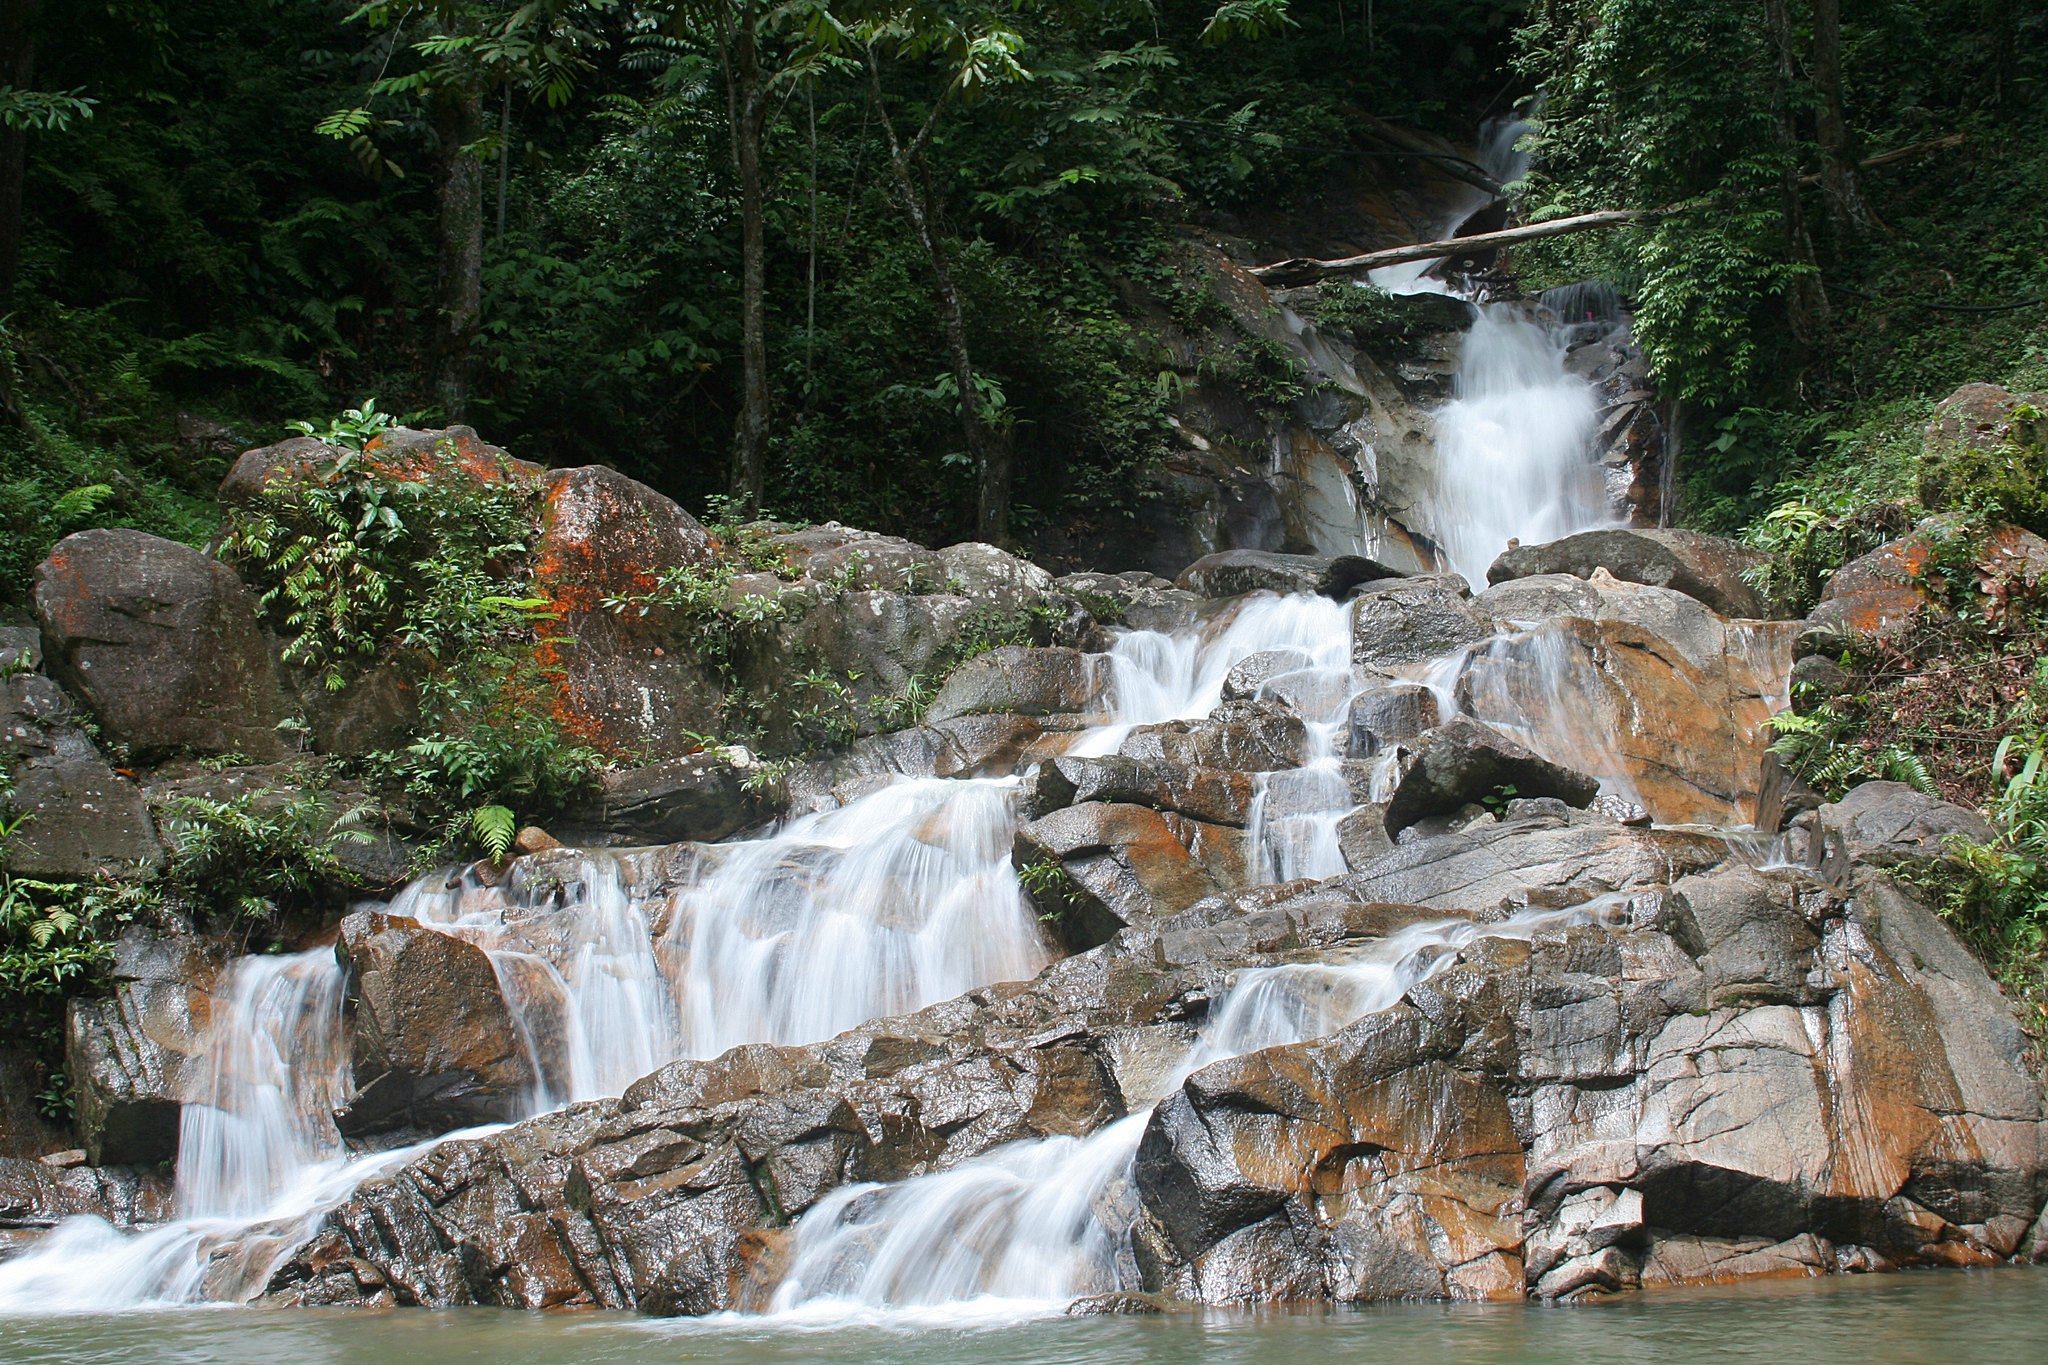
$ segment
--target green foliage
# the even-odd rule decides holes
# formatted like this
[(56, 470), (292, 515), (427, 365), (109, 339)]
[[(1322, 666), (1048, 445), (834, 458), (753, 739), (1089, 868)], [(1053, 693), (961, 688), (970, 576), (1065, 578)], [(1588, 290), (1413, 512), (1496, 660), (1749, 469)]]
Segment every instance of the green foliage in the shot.
[(347, 409), (339, 416), (330, 420), (323, 430), (310, 421), (296, 420), (286, 425), (302, 434), (335, 446), (359, 451), (375, 437), (393, 426), (393, 420), (389, 414), (377, 409), (375, 397), (365, 399), (360, 408)]
[(518, 822), (513, 810), (495, 804), (478, 806), (467, 814), (470, 833), (493, 861), (503, 861), (509, 852), (518, 829)]
[(1959, 441), (1937, 442), (1920, 464), (1917, 492), (1922, 503), (1931, 510), (1959, 512), (2021, 526), (2038, 534), (2048, 533), (2048, 419), (2030, 403), (2021, 402), (2010, 415), (2007, 431), (1996, 439), (1977, 442)]
[(339, 855), (347, 844), (368, 842), (372, 837), (364, 827), (373, 807), (360, 802), (339, 808), (333, 797), (316, 790), (285, 798), (269, 793), (247, 793), (223, 800), (199, 796), (176, 796), (157, 804), (155, 815), (172, 857), (164, 881), (184, 902), (221, 921), (268, 921), (284, 907), (341, 896), (363, 885)]
[(1820, 699), (1805, 711), (1788, 710), (1774, 715), (1769, 722), (1774, 736), (1769, 750), (1780, 757), (1789, 773), (1831, 800), (1838, 800), (1850, 787), (1872, 780), (1897, 781), (1929, 793), (1935, 789), (1935, 779), (1925, 759), (1900, 743), (1864, 743), (1864, 697)]
[(2048, 767), (2048, 734), (2036, 728), (2007, 734), (1994, 755), (1993, 770), (2004, 782), (1987, 810), (1998, 833), (1988, 842), (1953, 840), (1950, 851), (1960, 875), (1948, 880), (1943, 909), (1982, 951), (2008, 992), (2025, 1005), (2029, 1024), (2037, 1037), (2048, 1034)]
[[(346, 686), (346, 666), (393, 644), (421, 651), (438, 665), (478, 641), (516, 630), (538, 606), (504, 570), (508, 562), (523, 553), (534, 529), (534, 496), (508, 476), (492, 481), (469, 473), (453, 446), (445, 442), (419, 465), (393, 469), (356, 449), (345, 453), (328, 469), (272, 482), (255, 509), (233, 509), (220, 547), (223, 557), (242, 566), (261, 589), (259, 602), (286, 635), (285, 661), (319, 671), (330, 691)], [(373, 403), (329, 429), (377, 430)]]
[[(97, 984), (112, 959), (112, 948), (102, 935), (117, 920), (112, 899), (93, 888), (16, 876), (4, 870), (6, 847), (28, 816), (0, 817), (0, 1021), (18, 1036), (27, 1034), (40, 1040), (45, 1057), (55, 1055), (60, 1048), (64, 1000)], [(0, 769), (0, 799), (11, 794), (11, 783)]]
[(73, 121), (91, 118), (96, 101), (77, 89), (66, 91), (43, 91), (19, 89), (11, 85), (0, 85), (0, 127), (12, 130), (62, 133), (70, 128)]

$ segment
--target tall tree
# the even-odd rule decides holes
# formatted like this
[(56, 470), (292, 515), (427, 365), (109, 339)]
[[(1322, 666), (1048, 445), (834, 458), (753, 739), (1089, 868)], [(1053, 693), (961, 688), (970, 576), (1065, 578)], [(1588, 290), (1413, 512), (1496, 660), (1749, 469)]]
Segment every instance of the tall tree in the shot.
[(90, 117), (93, 102), (76, 91), (54, 92), (35, 90), (37, 31), (44, 0), (10, 0), (0, 7), (0, 314), (10, 306), (19, 270), (24, 217), (23, 189), (31, 132), (60, 132), (76, 118)]
[(1869, 233), (1876, 225), (1858, 186), (1855, 154), (1845, 112), (1841, 0), (1814, 0), (1813, 80), (1817, 90), (1816, 131), (1821, 163), (1821, 180), (1827, 211), (1838, 249), (1850, 239)]
[[(485, 104), (492, 96), (518, 87), (553, 108), (567, 104), (589, 63), (589, 54), (605, 41), (591, 21), (618, 8), (617, 0), (369, 0), (349, 17), (390, 33), (385, 69), (368, 87), (363, 104), (322, 119), (318, 129), (332, 136), (354, 140), (365, 159), (386, 165), (371, 139), (377, 124), (371, 108), (380, 97), (397, 96), (424, 102), (433, 137), (437, 214), (437, 324), (434, 336), (434, 398), (450, 422), (465, 417), (474, 381), (476, 340), (483, 320), (484, 190)], [(409, 46), (419, 65), (392, 75), (389, 67), (409, 23), (423, 30)]]

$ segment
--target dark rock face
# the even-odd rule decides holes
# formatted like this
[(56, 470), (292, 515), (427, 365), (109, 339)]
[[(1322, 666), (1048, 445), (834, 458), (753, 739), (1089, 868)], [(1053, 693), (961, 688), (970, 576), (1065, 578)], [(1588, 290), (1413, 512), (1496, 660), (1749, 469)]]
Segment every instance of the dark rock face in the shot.
[(1007, 714), (1033, 716), (1081, 713), (1101, 705), (1109, 675), (1104, 659), (1074, 649), (1054, 647), (1003, 646), (971, 659), (951, 674), (926, 711), (926, 722), (936, 723), (967, 715)]
[(1399, 683), (1363, 691), (1355, 698), (1348, 713), (1346, 751), (1352, 759), (1369, 759), (1400, 742), (1418, 737), (1440, 724), (1441, 708), (1436, 694), (1419, 684)]
[(358, 1190), (272, 1279), (272, 1302), (630, 1306), (661, 1313), (704, 1313), (764, 1304), (786, 1226), (832, 1189), (851, 1181), (890, 1181), (951, 1167), (1012, 1140), (1085, 1133), (1155, 1099), (1198, 1014), (1236, 969), (1365, 940), (1413, 921), (1414, 911), (1339, 903), (1251, 913), (1214, 926), (1127, 934), (1112, 945), (1053, 965), (1034, 982), (998, 986), (903, 1017), (875, 1021), (825, 1043), (802, 1047), (742, 1046), (713, 1061), (678, 1061), (631, 1087), (622, 1099), (579, 1105), (483, 1139), (448, 1143)]
[(254, 599), (229, 568), (184, 545), (134, 531), (93, 529), (60, 541), (36, 572), (35, 601), (51, 675), (93, 710), (106, 737), (145, 759), (189, 751), (207, 754), (240, 753), (261, 762), (284, 755), (275, 727), (284, 716), (281, 689), (268, 646), (258, 628)]
[(493, 965), (481, 948), (403, 917), (362, 910), (343, 920), (336, 951), (348, 973), (349, 1030), (353, 1051), (353, 1091), (336, 1121), (346, 1135), (358, 1136), (407, 1126), (435, 1132), (511, 1118), (526, 1106), (536, 1079), (515, 1019), (505, 1001)]
[(1639, 1285), (1872, 1264), (1990, 1264), (2013, 1253), (2044, 1192), (2040, 1085), (2023, 1064), (2016, 1019), (1986, 977), (1925, 906), (1885, 881), (1868, 882), (1847, 902), (1797, 878), (1731, 870), (1637, 900), (1623, 925), (1543, 931), (1532, 942), (1482, 941), (1388, 1009), (1323, 1040), (1223, 1061), (1196, 1074), (1155, 1113), (1140, 1150), (1136, 1184), (1151, 1225), (1140, 1232), (1146, 1289), (1207, 1302), (1350, 1301), (1402, 1296), (1468, 1298), (1571, 1297)]
[(603, 773), (596, 794), (565, 817), (564, 834), (579, 846), (594, 846), (707, 842), (726, 838), (767, 816), (770, 807), (745, 785), (758, 767), (746, 750), (715, 750), (669, 760), (652, 766)]
[(682, 755), (693, 745), (680, 732), (713, 729), (721, 692), (687, 649), (687, 632), (659, 610), (647, 615), (612, 612), (604, 600), (649, 593), (667, 569), (710, 565), (713, 555), (709, 537), (697, 522), (668, 498), (606, 467), (590, 466), (551, 472), (544, 479), (541, 530), (533, 551), (535, 594), (548, 600), (557, 618), (541, 625), (543, 663), (561, 672), (556, 714), (569, 731), (614, 754), (656, 760)]
[(1405, 747), (1385, 819), (1387, 831), (1392, 835), (1428, 816), (1445, 814), (1511, 787), (1509, 795), (1527, 798), (1554, 797), (1583, 808), (1599, 793), (1598, 780), (1551, 762), (1479, 722), (1461, 718), (1439, 727)]
[(175, 1206), (170, 1179), (148, 1168), (65, 1166), (42, 1160), (9, 1157), (0, 1159), (0, 1255), (8, 1247), (8, 1234), (26, 1230), (45, 1230), (72, 1216), (100, 1217), (120, 1228), (158, 1223), (170, 1217)]
[(1436, 575), (1370, 585), (1359, 595), (1353, 618), (1353, 663), (1365, 669), (1421, 663), (1483, 641), (1492, 635), (1492, 623), (1472, 607), (1466, 585), (1455, 575)]
[(1195, 594), (1176, 588), (1171, 580), (1139, 570), (1120, 574), (1084, 573), (1067, 575), (1054, 580), (1054, 587), (1063, 594), (1108, 606), (1115, 622), (1136, 629), (1170, 632), (1190, 626), (1196, 618), (1199, 600)]
[(24, 821), (7, 842), (7, 867), (17, 875), (60, 882), (89, 881), (100, 874), (123, 877), (154, 871), (164, 856), (140, 789), (112, 771), (78, 723), (71, 700), (50, 679), (30, 673), (0, 678), (0, 755), (14, 779), (5, 809)]
[(72, 1079), (75, 1121), (82, 1145), (93, 1165), (152, 1164), (176, 1159), (182, 1106), (210, 1098), (212, 1078), (205, 1048), (207, 1032), (220, 1002), (214, 993), (223, 963), (221, 950), (196, 939), (161, 939), (132, 929), (117, 942), (112, 989), (105, 997), (72, 1000), (67, 1023), (66, 1068)]
[(1562, 573), (1588, 579), (1594, 570), (1604, 568), (1616, 579), (1672, 589), (1694, 597), (1725, 616), (1752, 618), (1765, 614), (1762, 599), (1742, 577), (1744, 571), (1766, 561), (1766, 555), (1725, 539), (1687, 530), (1614, 528), (1587, 532), (1543, 545), (1523, 545), (1504, 552), (1487, 571), (1490, 585), (1535, 575)]
[(1041, 898), (1041, 912), (1058, 915), (1061, 935), (1074, 947), (1100, 944), (1128, 925), (1150, 926), (1220, 891), (1242, 886), (1246, 878), (1243, 832), (1138, 805), (1090, 801), (1064, 808), (1022, 827), (1016, 840), (1019, 866), (1052, 863), (1060, 869), (1062, 883), (1053, 895)]
[(1351, 590), (1365, 584), (1402, 576), (1402, 572), (1358, 555), (1298, 555), (1251, 549), (1231, 549), (1202, 557), (1181, 573), (1176, 586), (1207, 598), (1230, 597), (1261, 590), (1284, 594), (1317, 594), (1342, 600)]
[(1158, 763), (1192, 768), (1209, 767), (1248, 773), (1298, 767), (1303, 761), (1307, 742), (1306, 727), (1299, 717), (1271, 702), (1237, 701), (1221, 703), (1200, 721), (1174, 721), (1135, 727), (1120, 745), (1120, 755), (1146, 763)]
[(1949, 841), (1958, 838), (1980, 843), (1991, 841), (1995, 831), (1981, 815), (1896, 782), (1868, 782), (1851, 789), (1839, 802), (1820, 806), (1821, 828), (1841, 835), (1851, 857), (1861, 862), (1882, 867), (1912, 858), (1941, 858), (1949, 852)]

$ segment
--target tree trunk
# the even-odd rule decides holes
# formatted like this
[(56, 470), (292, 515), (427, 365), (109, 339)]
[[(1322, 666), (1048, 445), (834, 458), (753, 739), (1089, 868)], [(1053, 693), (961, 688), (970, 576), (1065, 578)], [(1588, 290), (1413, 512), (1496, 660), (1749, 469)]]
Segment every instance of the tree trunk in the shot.
[(1784, 166), (1780, 178), (1780, 195), (1788, 258), (1802, 269), (1793, 279), (1788, 294), (1788, 321), (1803, 367), (1812, 339), (1827, 317), (1828, 305), (1799, 193), (1798, 134), (1792, 111), (1791, 93), (1795, 81), (1790, 18), (1786, 0), (1763, 0), (1767, 25), (1777, 59), (1772, 88), (1773, 101), (1778, 112)]
[(450, 423), (465, 420), (472, 386), (475, 342), (480, 329), (484, 210), (483, 167), (474, 147), (483, 132), (482, 99), (476, 91), (447, 91), (434, 109), (439, 158), (438, 267), (439, 327), (436, 334), (435, 397)]
[[(11, 308), (19, 267), (24, 218), (23, 183), (27, 158), (27, 132), (20, 129), (0, 129), (0, 314)], [(34, 77), (35, 55), (34, 28), (43, 0), (8, 0), (0, 5), (0, 85), (10, 85), (17, 90), (30, 89)]]
[(728, 66), (728, 107), (735, 162), (742, 200), (742, 291), (741, 308), (743, 383), (742, 405), (736, 432), (732, 490), (749, 518), (757, 513), (765, 493), (765, 473), (770, 411), (765, 312), (765, 195), (761, 160), (767, 114), (767, 97), (759, 53), (759, 10), (750, 2), (739, 7), (736, 30), (731, 35), (732, 58)]
[(1814, 0), (1814, 80), (1821, 98), (1816, 115), (1816, 130), (1821, 162), (1821, 180), (1836, 248), (1872, 231), (1876, 224), (1860, 193), (1844, 108), (1840, 0)]
[(1653, 211), (1606, 210), (1492, 232), (1384, 249), (1357, 256), (1328, 260), (1296, 258), (1251, 268), (1248, 273), (1274, 287), (1291, 287), (1334, 275), (1356, 275), (1386, 266), (1462, 255), (1467, 253), (1504, 248), (1528, 241), (1632, 223), (1653, 215)]
[[(870, 63), (871, 91), (875, 109), (889, 148), (892, 174), (905, 216), (927, 258), (934, 277), (953, 379), (959, 396), (959, 416), (963, 437), (975, 466), (977, 478), (976, 536), (987, 543), (1003, 546), (1008, 544), (1011, 470), (1011, 451), (1006, 432), (995, 431), (980, 418), (978, 389), (970, 352), (963, 302), (916, 177), (913, 161), (932, 125), (930, 119), (914, 145), (902, 146), (882, 101), (878, 72)], [(943, 103), (932, 111), (931, 120), (935, 120)]]

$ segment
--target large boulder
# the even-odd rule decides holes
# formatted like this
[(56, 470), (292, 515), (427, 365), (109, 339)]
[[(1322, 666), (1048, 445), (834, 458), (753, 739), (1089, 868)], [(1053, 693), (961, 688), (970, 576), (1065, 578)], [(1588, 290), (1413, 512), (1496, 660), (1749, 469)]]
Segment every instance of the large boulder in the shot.
[(760, 788), (761, 764), (745, 749), (725, 747), (644, 767), (607, 772), (601, 776), (597, 790), (567, 813), (561, 833), (572, 844), (591, 846), (708, 842), (727, 838), (768, 815), (770, 808)]
[(224, 963), (217, 949), (196, 939), (158, 937), (131, 929), (116, 942), (110, 993), (102, 997), (79, 997), (69, 1005), (66, 1039), (66, 1069), (71, 1080), (75, 1122), (84, 1149), (93, 1165), (171, 1163), (177, 1156), (183, 1105), (208, 1101), (213, 1079), (207, 1037), (213, 1021), (227, 1004), (217, 993)]
[(1282, 594), (1323, 595), (1341, 600), (1362, 584), (1400, 577), (1401, 572), (1359, 555), (1301, 555), (1251, 549), (1231, 549), (1204, 556), (1181, 573), (1176, 586), (1206, 598), (1230, 597), (1261, 590)]
[(1104, 657), (1062, 647), (1004, 646), (970, 659), (949, 676), (925, 712), (927, 722), (937, 722), (968, 715), (1007, 714), (1042, 716), (1082, 713), (1101, 706), (1111, 676)]
[(1363, 690), (1354, 698), (1347, 712), (1347, 754), (1354, 759), (1370, 759), (1403, 741), (1418, 737), (1441, 723), (1441, 705), (1435, 691), (1414, 683), (1394, 683)]
[(1901, 783), (1878, 781), (1855, 786), (1838, 802), (1820, 806), (1819, 817), (1822, 828), (1841, 837), (1850, 856), (1862, 863), (1883, 866), (1911, 859), (1942, 858), (1951, 851), (1952, 840), (1988, 843), (1996, 833), (1983, 816)]
[(1153, 925), (1206, 897), (1245, 884), (1243, 832), (1141, 805), (1090, 801), (1058, 810), (1024, 826), (1017, 835), (1017, 858), (1042, 912), (1054, 918), (1065, 941), (1080, 948), (1102, 943), (1128, 925)]
[(546, 600), (554, 616), (538, 626), (543, 664), (560, 680), (554, 708), (565, 729), (614, 755), (652, 760), (681, 756), (696, 746), (684, 732), (715, 729), (722, 690), (690, 650), (691, 624), (664, 610), (614, 612), (605, 602), (654, 592), (666, 570), (709, 567), (714, 557), (708, 534), (686, 511), (653, 490), (602, 465), (553, 471), (544, 478), (540, 531), (532, 553), (534, 594)]
[[(781, 558), (800, 576), (840, 592), (880, 592), (930, 594), (946, 592), (950, 570), (942, 555), (907, 540), (829, 522), (761, 538), (757, 552)], [(986, 575), (977, 571), (974, 562), (982, 558), (970, 552), (955, 557), (984, 588), (988, 586)]]
[(50, 674), (91, 708), (105, 738), (144, 760), (186, 752), (214, 755), (239, 753), (256, 762), (279, 758), (285, 752), (275, 728), (284, 717), (283, 695), (269, 646), (259, 629), (254, 598), (228, 567), (182, 544), (132, 530), (90, 530), (61, 540), (35, 574), (34, 598)]
[(2006, 525), (1990, 527), (1980, 537), (1960, 516), (1946, 515), (1924, 519), (1911, 534), (1885, 544), (1837, 568), (1807, 622), (1801, 641), (1803, 649), (1831, 653), (1859, 640), (1896, 643), (1908, 641), (1914, 632), (1947, 615), (1949, 609), (1929, 577), (1943, 559), (1959, 549), (1965, 553), (1976, 590), (1983, 595), (1985, 614), (1997, 618), (2015, 601), (2035, 593), (2048, 577), (2048, 542), (2021, 527)]
[(998, 547), (980, 542), (961, 542), (937, 551), (948, 589), (991, 608), (1012, 611), (1045, 606), (1054, 591), (1052, 576), (1045, 570)]
[(1619, 922), (1538, 928), (1529, 940), (1478, 940), (1388, 1008), (1321, 1040), (1252, 1053), (1199, 1070), (1152, 1115), (1136, 1161), (1141, 1289), (1213, 1303), (1362, 1301), (1395, 1297), (1568, 1298), (1641, 1286), (1901, 1264), (1988, 1265), (2017, 1253), (2041, 1200), (2044, 1163), (2042, 1096), (2011, 1007), (1930, 909), (1891, 883), (1867, 882), (1847, 901), (1795, 877), (1732, 870), (1641, 898)]
[(1457, 719), (1403, 746), (1385, 816), (1386, 831), (1392, 836), (1425, 817), (1454, 812), (1467, 804), (1496, 799), (1554, 797), (1579, 808), (1588, 805), (1600, 790), (1597, 779), (1552, 762), (1485, 725), (1470, 719)]
[(531, 1104), (537, 1078), (517, 1020), (506, 1001), (493, 964), (482, 948), (409, 919), (376, 911), (358, 911), (342, 921), (336, 952), (348, 975), (347, 1008), (352, 1054), (352, 1090), (335, 1120), (344, 1133), (353, 1137), (406, 1127), (433, 1132), (514, 1118)]
[(1140, 570), (1117, 574), (1091, 572), (1072, 574), (1053, 580), (1056, 590), (1078, 602), (1105, 624), (1126, 626), (1132, 629), (1168, 632), (1189, 628), (1195, 622), (1201, 601), (1197, 594), (1175, 587), (1172, 581)]
[(152, 1168), (108, 1167), (57, 1164), (56, 1158), (46, 1160), (0, 1157), (0, 1258), (5, 1256), (15, 1236), (47, 1231), (70, 1217), (94, 1217), (123, 1228), (163, 1223), (175, 1214), (175, 1194), (168, 1174)]
[(1752, 817), (1757, 762), (1768, 742), (1767, 719), (1786, 704), (1792, 647), (1800, 622), (1729, 621), (1690, 596), (1668, 589), (1622, 582), (1598, 569), (1586, 580), (1557, 574), (1510, 581), (1481, 594), (1477, 605), (1499, 618), (1532, 625), (1476, 654), (1458, 687), (1465, 712), (1523, 739), (1534, 750), (1590, 773), (1664, 822), (1745, 823)]
[(50, 679), (31, 673), (17, 673), (0, 679), (0, 757), (13, 779), (3, 805), (8, 816), (22, 821), (6, 842), (6, 867), (16, 875), (58, 882), (90, 881), (100, 876), (124, 877), (150, 873), (162, 865), (163, 853), (141, 791), (134, 782), (113, 772), (79, 724), (71, 701)]
[(1424, 663), (1482, 643), (1493, 635), (1492, 623), (1470, 603), (1468, 586), (1454, 573), (1393, 580), (1368, 586), (1359, 595), (1352, 614), (1352, 661), (1360, 669), (1378, 669)]
[(1605, 569), (1617, 579), (1673, 589), (1696, 598), (1725, 616), (1754, 618), (1765, 614), (1762, 599), (1743, 574), (1768, 560), (1764, 554), (1729, 540), (1688, 530), (1611, 528), (1586, 532), (1545, 544), (1516, 546), (1501, 554), (1487, 571), (1489, 585), (1536, 575), (1567, 574), (1587, 579), (1595, 569)]

